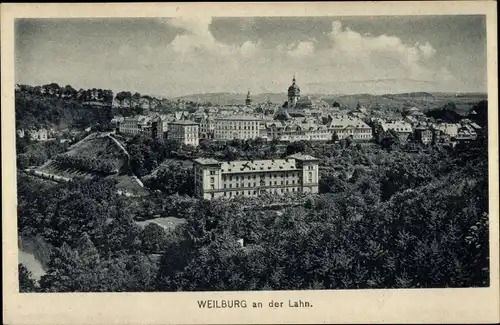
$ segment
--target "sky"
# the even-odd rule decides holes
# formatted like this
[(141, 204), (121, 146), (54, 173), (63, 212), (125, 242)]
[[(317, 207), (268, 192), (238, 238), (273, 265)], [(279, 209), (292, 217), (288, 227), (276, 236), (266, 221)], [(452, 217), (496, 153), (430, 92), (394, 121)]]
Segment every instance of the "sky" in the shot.
[(16, 83), (38, 85), (56, 82), (62, 86), (69, 84), (76, 88), (101, 88), (170, 97), (194, 94), (220, 92), (245, 93), (249, 90), (253, 93), (280, 93), (287, 89), (294, 74), (303, 94), (397, 93), (415, 91), (454, 92), (486, 92), (486, 37), (485, 16), (363, 16), (351, 17), (210, 17), (71, 19), (17, 19), (15, 29), (15, 59)]

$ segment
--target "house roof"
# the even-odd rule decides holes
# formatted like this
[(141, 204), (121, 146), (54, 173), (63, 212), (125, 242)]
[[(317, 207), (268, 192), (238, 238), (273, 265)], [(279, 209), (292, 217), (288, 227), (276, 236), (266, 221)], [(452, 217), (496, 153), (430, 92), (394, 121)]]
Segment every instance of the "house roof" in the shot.
[(316, 161), (319, 159), (312, 156), (305, 154), (299, 153), (294, 154), (287, 157), (290, 158), (291, 158), (304, 161)]
[(207, 165), (222, 164), (218, 160), (210, 158), (198, 158), (194, 160), (194, 162), (203, 165)]
[(362, 128), (370, 128), (367, 124), (360, 119), (351, 117), (344, 116), (342, 117), (332, 117), (332, 121), (329, 123), (329, 127), (332, 128), (340, 128), (344, 129), (349, 127)]
[(389, 122), (381, 123), (381, 126), (384, 131), (391, 130), (391, 129), (397, 132), (412, 132), (412, 126), (408, 123), (401, 121), (393, 121)]
[(177, 120), (167, 123), (170, 125), (197, 125), (200, 123), (193, 122), (195, 121), (185, 120)]
[(227, 161), (226, 162), (220, 161), (210, 158), (199, 158), (193, 161), (199, 164), (206, 165), (215, 165), (220, 164), (222, 173), (232, 173), (230, 174), (239, 173), (244, 173), (262, 171), (282, 171), (297, 170), (296, 164), (296, 160), (309, 161), (317, 161), (317, 159), (308, 155), (296, 154), (284, 159), (262, 160), (249, 160)]
[(215, 117), (215, 120), (236, 120), (251, 121), (255, 121), (262, 120), (262, 119), (256, 116), (248, 115), (232, 115), (230, 116), (223, 116), (225, 117), (219, 116)]
[(222, 170), (222, 173), (245, 173), (253, 171), (276, 171), (293, 170), (297, 169), (296, 167), (296, 163), (294, 159), (276, 159), (272, 160), (258, 160), (250, 161), (252, 160), (242, 161), (235, 161), (223, 162), (221, 166)]

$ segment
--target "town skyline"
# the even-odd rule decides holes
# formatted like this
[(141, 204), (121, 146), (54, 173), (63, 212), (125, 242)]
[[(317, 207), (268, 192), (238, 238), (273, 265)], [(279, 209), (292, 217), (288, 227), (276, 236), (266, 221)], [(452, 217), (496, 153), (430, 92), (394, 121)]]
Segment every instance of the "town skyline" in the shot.
[[(109, 88), (116, 91), (129, 90), (169, 98), (212, 93), (246, 93), (249, 89), (253, 94), (282, 93), (283, 85), (289, 84), (294, 72), (303, 94), (391, 94), (409, 92), (486, 92), (486, 60), (484, 16), (412, 16), (408, 17), (368, 17), (228, 18), (120, 19), (21, 19), (16, 24), (16, 84), (43, 84), (54, 82), (79, 88)], [(105, 43), (99, 41), (99, 35), (106, 39)], [(137, 80), (146, 74), (150, 78)]]

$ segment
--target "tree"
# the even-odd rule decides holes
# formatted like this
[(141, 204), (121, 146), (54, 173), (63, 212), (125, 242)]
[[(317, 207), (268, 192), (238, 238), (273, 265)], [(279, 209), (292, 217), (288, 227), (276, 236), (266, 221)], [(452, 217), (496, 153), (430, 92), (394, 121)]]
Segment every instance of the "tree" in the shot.
[(107, 219), (109, 211), (95, 199), (85, 196), (82, 197), (80, 193), (74, 193), (63, 199), (59, 202), (52, 220), (52, 225), (53, 229), (57, 229), (58, 234), (52, 238), (52, 242), (58, 246), (63, 242), (76, 244), (76, 242), (85, 232), (94, 240), (102, 241), (104, 226)]
[(293, 142), (287, 145), (286, 150), (286, 155), (292, 155), (296, 153), (303, 153), (305, 152), (308, 145), (305, 141), (295, 141), (297, 142)]
[(70, 85), (67, 85), (61, 89), (61, 97), (74, 99), (75, 98), (76, 98), (77, 91)]
[(165, 249), (166, 239), (166, 231), (160, 226), (155, 223), (148, 223), (144, 228), (141, 233), (140, 238), (141, 238), (142, 246), (143, 251), (148, 252), (154, 253), (161, 252)]
[(23, 293), (31, 292), (35, 292), (37, 289), (36, 282), (33, 278), (33, 276), (31, 272), (21, 263), (18, 266), (19, 291)]
[(17, 164), (17, 169), (19, 170), (23, 170), (29, 167), (30, 163), (28, 156), (24, 154), (20, 155), (18, 155), (17, 158), (16, 162)]
[(76, 283), (77, 274), (78, 274), (77, 266), (78, 266), (76, 253), (72, 250), (70, 246), (65, 243), (63, 243), (60, 248), (56, 248), (49, 263), (49, 268), (46, 274), (41, 277), (40, 282), (40, 286), (43, 291), (54, 292), (73, 292), (77, 291), (78, 287)]
[(88, 268), (94, 268), (98, 266), (100, 262), (100, 258), (99, 253), (91, 239), (89, 235), (85, 232), (84, 232), (78, 241), (77, 246), (79, 264)]

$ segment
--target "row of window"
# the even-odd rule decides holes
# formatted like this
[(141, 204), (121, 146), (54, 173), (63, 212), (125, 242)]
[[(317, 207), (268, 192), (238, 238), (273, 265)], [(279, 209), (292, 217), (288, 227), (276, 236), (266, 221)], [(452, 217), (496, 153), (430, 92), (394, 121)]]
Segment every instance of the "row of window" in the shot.
[[(292, 185), (299, 184), (299, 181), (294, 180), (288, 181), (290, 180), (283, 181), (283, 180), (278, 183), (278, 181), (274, 181), (274, 185), (272, 181), (267, 182), (263, 181), (259, 181), (259, 186), (263, 186), (282, 185)], [(253, 183), (249, 182), (245, 184), (244, 181), (242, 184), (238, 183), (234, 184), (235, 188), (244, 187), (257, 187), (257, 182), (253, 182)], [(224, 188), (233, 188), (233, 184), (231, 183), (228, 184), (224, 183)], [(211, 184), (211, 189), (214, 189), (214, 184)], [(309, 178), (309, 182), (312, 182), (312, 178)]]
[(241, 136), (245, 135), (246, 136), (258, 136), (259, 134), (259, 130), (247, 131), (227, 130), (228, 131), (220, 130), (215, 130), (214, 134), (218, 135), (219, 136), (232, 136), (236, 134)]
[[(259, 175), (260, 177), (258, 178), (262, 179), (283, 178), (283, 177), (287, 178), (292, 177), (298, 177), (301, 175), (298, 173), (286, 173), (284, 174), (277, 174)], [(249, 180), (253, 179), (253, 180), (257, 179), (257, 175), (253, 174), (255, 175), (249, 175), (245, 177), (245, 175), (236, 175), (234, 176), (234, 180), (238, 181), (239, 180), (245, 180), (245, 179)], [(221, 180), (225, 181), (227, 180), (232, 181), (233, 179), (233, 175), (223, 175)], [(313, 166), (309, 166), (311, 170)]]
[[(260, 166), (259, 168), (253, 167), (252, 166), (252, 170), (258, 170), (260, 169), (261, 171), (266, 169), (263, 167), (265, 166)], [(286, 169), (295, 169), (295, 166), (291, 165), (293, 166), (290, 166)], [(270, 170), (274, 168), (272, 166), (268, 166), (267, 169)], [(283, 169), (284, 168), (283, 166), (279, 166), (279, 169)], [(228, 172), (230, 172), (233, 170), (230, 168), (229, 167)]]
[[(247, 191), (235, 191), (223, 192), (223, 196), (225, 197), (240, 196), (248, 196), (257, 195), (257, 190), (249, 190)], [(286, 193), (295, 192), (299, 192), (299, 188), (282, 188), (280, 189), (270, 189), (269, 191), (263, 190), (259, 190), (262, 192), (260, 193), (266, 192), (272, 194)], [(212, 197), (214, 197), (214, 193), (212, 193)]]
[(218, 121), (214, 123), (217, 125), (229, 125), (233, 126), (242, 125), (257, 125), (260, 123), (257, 121)]
[(222, 126), (217, 128), (217, 129), (228, 130), (257, 130), (258, 128), (259, 127), (253, 126), (243, 126), (239, 125), (234, 127), (232, 126), (224, 125)]
[(342, 130), (333, 130), (334, 132), (341, 133), (372, 133), (372, 130), (370, 129), (354, 129), (346, 130), (340, 129)]

